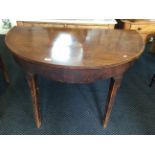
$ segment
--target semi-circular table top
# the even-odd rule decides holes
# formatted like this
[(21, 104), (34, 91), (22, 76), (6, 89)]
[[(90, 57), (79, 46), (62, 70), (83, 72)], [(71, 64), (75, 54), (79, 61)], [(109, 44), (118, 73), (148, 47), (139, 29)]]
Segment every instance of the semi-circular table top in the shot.
[(96, 68), (109, 67), (118, 65), (129, 62), (138, 58), (144, 49), (144, 43), (140, 35), (135, 31), (121, 30), (99, 29), (88, 29), (62, 28), (28, 27), (20, 26), (15, 26), (10, 30), (6, 36), (5, 40), (7, 45), (13, 54), (26, 61), (47, 64), (56, 67), (67, 68), (65, 67), (74, 68)]

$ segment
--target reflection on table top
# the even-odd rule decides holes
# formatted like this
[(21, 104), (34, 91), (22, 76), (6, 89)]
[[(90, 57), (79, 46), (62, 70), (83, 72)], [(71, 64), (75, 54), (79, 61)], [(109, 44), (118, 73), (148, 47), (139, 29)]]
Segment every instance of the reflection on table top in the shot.
[(6, 43), (13, 53), (19, 57), (26, 60), (44, 63), (63, 67), (70, 66), (70, 67), (89, 68), (103, 67), (121, 64), (132, 60), (136, 58), (140, 55), (143, 50), (144, 46), (142, 39), (139, 34), (135, 31), (112, 30), (94, 29), (80, 29), (58, 28), (53, 28), (31, 27), (15, 27), (6, 35)]

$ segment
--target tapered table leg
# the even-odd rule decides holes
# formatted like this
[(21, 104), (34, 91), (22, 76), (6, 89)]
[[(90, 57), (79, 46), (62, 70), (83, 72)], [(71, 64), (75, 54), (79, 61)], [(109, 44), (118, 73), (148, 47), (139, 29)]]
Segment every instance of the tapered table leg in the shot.
[(5, 66), (3, 61), (1, 57), (0, 58), (0, 67), (2, 70), (3, 75), (4, 79), (6, 82), (7, 83), (9, 84), (10, 82), (7, 69), (6, 66)]
[(112, 110), (112, 107), (114, 103), (114, 101), (116, 94), (117, 90), (119, 87), (121, 83), (122, 77), (123, 76), (118, 76), (120, 77), (114, 77), (110, 79), (110, 83), (108, 95), (107, 100), (105, 111), (103, 124), (103, 128), (106, 128), (108, 123), (109, 117), (110, 119), (110, 114)]
[(28, 84), (30, 88), (31, 92), (33, 106), (34, 108), (34, 116), (37, 129), (38, 128), (40, 128), (41, 124), (41, 119), (40, 108), (38, 94), (37, 83), (36, 79), (36, 75), (35, 75), (31, 73), (27, 73), (26, 77), (27, 75), (27, 78)]

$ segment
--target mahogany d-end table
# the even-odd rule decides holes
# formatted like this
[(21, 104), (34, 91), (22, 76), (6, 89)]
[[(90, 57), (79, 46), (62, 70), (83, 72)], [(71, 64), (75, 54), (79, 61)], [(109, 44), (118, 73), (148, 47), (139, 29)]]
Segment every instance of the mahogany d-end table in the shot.
[(106, 128), (110, 115), (116, 94), (121, 82), (124, 72), (128, 70), (133, 63), (140, 55), (143, 51), (144, 47), (143, 41), (140, 35), (135, 31), (117, 30), (95, 29), (60, 28), (27, 27), (23, 27), (18, 26), (11, 29), (6, 36), (6, 43), (9, 48), (17, 61), (21, 66), (25, 70), (27, 79), (31, 92), (34, 109), (34, 113), (36, 125), (39, 128), (41, 125), (41, 119), (39, 107), (38, 90), (36, 80), (36, 75), (40, 74), (54, 80), (62, 82), (75, 83), (90, 83), (95, 81), (99, 79), (104, 79), (111, 78), (104, 119), (103, 122), (103, 127)]

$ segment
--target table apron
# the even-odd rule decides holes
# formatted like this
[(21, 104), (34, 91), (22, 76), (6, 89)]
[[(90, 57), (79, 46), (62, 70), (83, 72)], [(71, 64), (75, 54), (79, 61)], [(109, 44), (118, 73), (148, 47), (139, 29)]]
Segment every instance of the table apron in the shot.
[(131, 67), (134, 62), (134, 61), (123, 64), (120, 65), (107, 68), (93, 69), (83, 69), (85, 68), (79, 69), (60, 68), (59, 68), (48, 66), (50, 65), (43, 64), (39, 64), (31, 62), (24, 61), (16, 57), (15, 58), (18, 64), (20, 64), (20, 65), (25, 72), (27, 72), (35, 74), (39, 74), (44, 76), (50, 79), (61, 82), (72, 83), (90, 83), (100, 79), (106, 79), (111, 77), (115, 77), (121, 75)]

